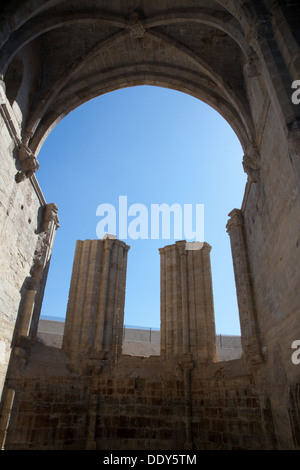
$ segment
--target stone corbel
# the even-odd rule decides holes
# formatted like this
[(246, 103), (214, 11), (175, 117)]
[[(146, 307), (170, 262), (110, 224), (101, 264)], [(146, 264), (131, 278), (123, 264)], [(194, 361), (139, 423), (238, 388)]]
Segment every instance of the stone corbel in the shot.
[(16, 179), (17, 183), (23, 181), (27, 178), (30, 178), (39, 168), (39, 164), (35, 156), (31, 150), (28, 146), (22, 143), (19, 147), (18, 152), (18, 156), (20, 164), (20, 171), (17, 172)]
[(257, 183), (260, 182), (260, 153), (257, 147), (253, 146), (249, 152), (245, 153), (242, 164), (243, 164), (243, 168), (245, 172), (248, 176), (248, 181), (253, 183)]
[(58, 208), (55, 203), (50, 203), (45, 206), (43, 220), (42, 219), (41, 229), (44, 233), (49, 231), (51, 221), (55, 222), (54, 223), (56, 228), (59, 228), (58, 209)]

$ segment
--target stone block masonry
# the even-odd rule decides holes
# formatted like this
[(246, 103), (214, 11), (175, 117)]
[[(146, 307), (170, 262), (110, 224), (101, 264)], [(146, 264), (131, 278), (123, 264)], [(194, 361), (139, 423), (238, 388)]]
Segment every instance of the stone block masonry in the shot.
[(24, 337), (22, 346), (26, 354), (26, 364), (18, 357), (14, 357), (14, 366), (18, 367), (21, 374), (10, 376), (10, 385), (16, 392), (11, 408), (9, 426), (6, 431), (5, 449), (23, 449), (105, 449), (177, 450), (190, 449), (272, 449), (275, 445), (270, 406), (267, 396), (261, 393), (262, 383), (253, 380), (247, 372), (243, 360), (209, 363), (192, 363), (187, 356), (161, 360), (160, 356), (147, 358), (122, 356), (116, 365), (103, 364), (101, 370), (94, 368), (92, 374), (86, 375), (76, 374), (72, 369), (72, 363), (62, 349), (47, 347), (38, 342), (34, 344)]
[[(184, 241), (161, 249), (163, 290), (162, 321), (168, 326), (160, 336), (162, 352), (161, 356), (137, 357), (122, 354), (123, 321), (127, 254), (129, 247), (115, 239), (78, 241), (76, 247), (62, 348), (47, 346), (40, 341), (21, 335), (12, 357), (1, 429), (2, 444), (5, 449), (109, 449), (164, 450), (272, 448), (274, 444), (273, 428), (265, 416), (270, 416), (268, 397), (261, 393), (262, 385), (254, 382), (243, 358), (230, 361), (217, 361), (209, 254), (210, 246), (204, 243), (197, 249), (190, 250)], [(174, 302), (173, 279), (177, 279), (178, 299)], [(184, 326), (187, 330), (186, 341), (178, 335)], [(193, 298), (193, 309), (188, 308)]]

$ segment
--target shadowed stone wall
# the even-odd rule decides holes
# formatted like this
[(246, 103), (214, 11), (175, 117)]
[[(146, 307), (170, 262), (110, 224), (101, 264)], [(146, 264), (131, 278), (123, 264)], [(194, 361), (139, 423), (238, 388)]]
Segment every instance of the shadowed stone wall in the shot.
[[(121, 354), (123, 325), (123, 313), (126, 271), (128, 246), (114, 238), (77, 242), (70, 289), (66, 323), (61, 349), (22, 337), (12, 359), (5, 407), (6, 425), (2, 419), (2, 444), (5, 449), (188, 449), (216, 449), (273, 448), (275, 442), (269, 401), (263, 390), (258, 375), (255, 383), (243, 358), (230, 361), (217, 361), (216, 337), (214, 331), (214, 312), (212, 294), (209, 245), (180, 242), (160, 250), (162, 258), (161, 271), (164, 301), (162, 305), (162, 324), (166, 325), (166, 331), (160, 336), (162, 352), (161, 356), (137, 357)], [(182, 324), (185, 324), (187, 343), (183, 342)], [(184, 307), (182, 292), (186, 295), (186, 311)], [(190, 309), (191, 297), (198, 297)], [(178, 291), (169, 282), (175, 279)]]

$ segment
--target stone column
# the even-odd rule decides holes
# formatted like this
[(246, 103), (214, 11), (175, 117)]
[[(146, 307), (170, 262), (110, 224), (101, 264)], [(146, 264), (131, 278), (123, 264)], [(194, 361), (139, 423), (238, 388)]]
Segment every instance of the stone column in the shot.
[(248, 256), (246, 239), (244, 227), (244, 218), (241, 210), (235, 209), (229, 214), (230, 218), (226, 227), (230, 237), (236, 287), (241, 329), (241, 336), (244, 355), (246, 360), (252, 364), (260, 363), (263, 359), (261, 350), (256, 308), (249, 262)]
[(72, 359), (109, 359), (114, 361), (120, 356), (122, 349), (126, 278), (127, 258), (129, 247), (123, 242), (112, 237), (107, 237), (102, 240), (93, 240), (77, 241), (68, 303), (63, 342), (63, 347), (69, 354)]
[(178, 241), (174, 244), (160, 249), (161, 263), (161, 356), (168, 356), (184, 355), (189, 354), (201, 361), (216, 361), (216, 342), (212, 284), (210, 264), (210, 246), (205, 243)]

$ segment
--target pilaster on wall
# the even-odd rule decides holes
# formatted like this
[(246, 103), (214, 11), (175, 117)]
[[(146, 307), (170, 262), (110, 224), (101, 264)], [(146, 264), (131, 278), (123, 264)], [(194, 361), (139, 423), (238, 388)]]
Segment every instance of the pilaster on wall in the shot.
[(210, 244), (197, 242), (191, 243), (180, 241), (175, 244), (160, 249), (161, 263), (161, 356), (168, 356), (189, 354), (201, 361), (216, 361), (216, 342), (213, 297), (210, 260)]
[(23, 297), (20, 304), (20, 308), (19, 317), (17, 325), (17, 334), (23, 336), (36, 335), (41, 307), (43, 297), (50, 263), (56, 231), (59, 226), (59, 222), (57, 214), (58, 210), (57, 206), (52, 203), (45, 206), (39, 234), (38, 237), (32, 265), (30, 272), (30, 277), (27, 278), (24, 285)]
[(229, 214), (230, 218), (227, 224), (227, 232), (229, 233), (233, 260), (236, 287), (241, 329), (241, 335), (243, 350), (246, 361), (252, 364), (257, 364), (263, 362), (262, 350), (261, 348), (256, 308), (248, 256), (244, 227), (244, 218), (241, 210), (235, 209)]
[(122, 352), (122, 344), (124, 315), (127, 255), (129, 248), (125, 243), (115, 238), (108, 237), (101, 240), (93, 240), (77, 241), (68, 303), (63, 342), (63, 347), (74, 361), (82, 359), (108, 359), (115, 362)]

